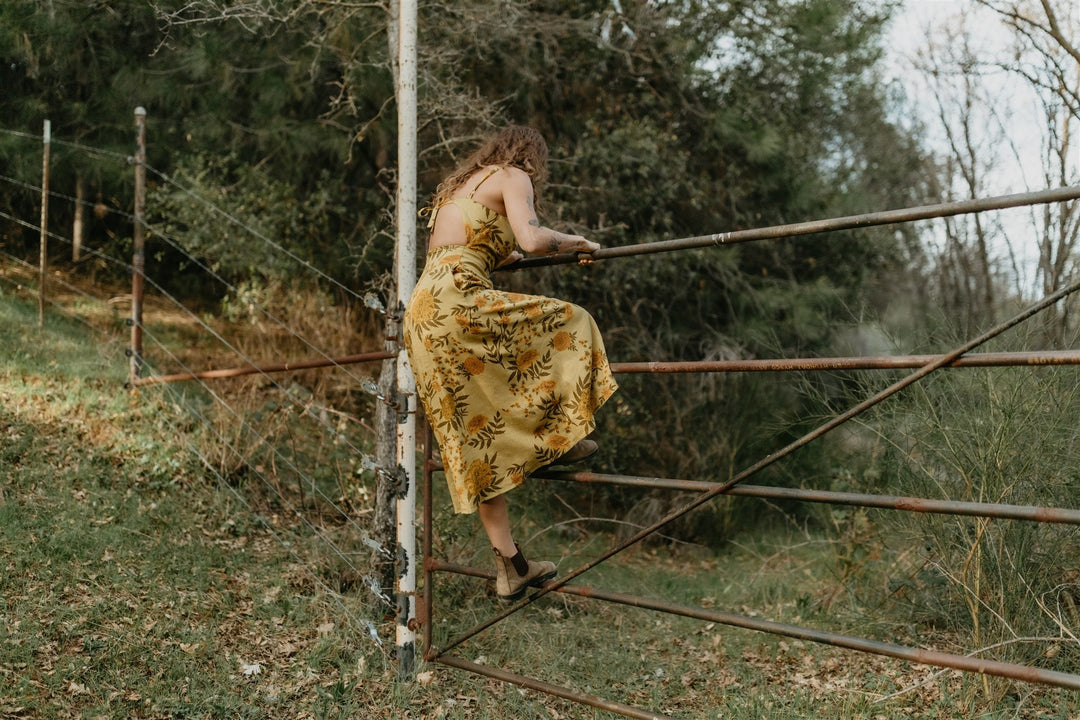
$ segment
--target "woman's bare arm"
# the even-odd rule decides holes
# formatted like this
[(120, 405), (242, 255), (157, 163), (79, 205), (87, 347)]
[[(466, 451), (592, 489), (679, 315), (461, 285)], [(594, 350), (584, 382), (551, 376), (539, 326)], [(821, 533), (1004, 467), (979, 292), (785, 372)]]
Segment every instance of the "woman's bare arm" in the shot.
[(528, 174), (518, 168), (506, 168), (508, 175), (503, 185), (503, 198), (508, 219), (518, 243), (523, 250), (531, 254), (549, 255), (568, 252), (590, 253), (600, 248), (599, 244), (588, 240), (582, 236), (563, 233), (541, 225), (535, 212), (534, 193), (531, 180)]

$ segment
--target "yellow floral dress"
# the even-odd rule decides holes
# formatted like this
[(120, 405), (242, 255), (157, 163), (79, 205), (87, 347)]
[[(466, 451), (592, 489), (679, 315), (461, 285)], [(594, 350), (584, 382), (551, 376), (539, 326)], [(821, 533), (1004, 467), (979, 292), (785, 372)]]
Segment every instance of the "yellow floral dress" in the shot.
[(473, 200), (471, 196), (451, 200), (465, 216), (467, 245), (435, 247), (428, 253), (424, 269), (405, 312), (404, 339), (420, 397), (440, 448), (455, 512), (476, 512), (478, 503), (495, 497), (521, 484), (532, 472), (556, 460), (595, 428), (593, 415), (617, 389), (595, 321), (583, 308), (557, 299), (493, 290), (490, 274), (517, 246), (507, 218)]

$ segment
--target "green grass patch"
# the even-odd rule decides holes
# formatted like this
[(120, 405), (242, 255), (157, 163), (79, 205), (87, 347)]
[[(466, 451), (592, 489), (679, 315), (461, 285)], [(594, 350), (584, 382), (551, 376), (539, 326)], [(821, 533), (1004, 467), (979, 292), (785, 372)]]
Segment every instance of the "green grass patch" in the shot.
[[(304, 520), (266, 497), (265, 488), (207, 471), (190, 450), (192, 423), (151, 392), (132, 394), (122, 388), (128, 367), (120, 345), (74, 321), (50, 315), (45, 330), (38, 329), (32, 304), (0, 294), (0, 718), (552, 718), (611, 718), (615, 715), (441, 666), (420, 664), (417, 682), (397, 681), (392, 624), (371, 607), (353, 572), (368, 557), (353, 525), (307, 508)], [(681, 718), (1073, 718), (1080, 710), (1074, 693), (1015, 683), (991, 705), (979, 701), (983, 679), (715, 624), (563, 595), (543, 598), (452, 651), (457, 656)], [(598, 588), (956, 652), (963, 636), (934, 631), (870, 605), (888, 594), (887, 578), (899, 553), (871, 531), (878, 517), (843, 514), (809, 528), (786, 522), (780, 512), (756, 534), (718, 548), (663, 542), (634, 547), (574, 582)], [(582, 518), (564, 509), (558, 485), (533, 483), (511, 499), (518, 538), (531, 554), (556, 560), (564, 572), (585, 563), (615, 542), (616, 523)], [(436, 586), (434, 637), (440, 646), (501, 609), (480, 580), (439, 574)], [(488, 567), (492, 557), (475, 517), (453, 517), (437, 475), (436, 551), (456, 561)], [(383, 640), (380, 647), (367, 634), (370, 620)], [(347, 551), (348, 563), (334, 553), (328, 543)]]

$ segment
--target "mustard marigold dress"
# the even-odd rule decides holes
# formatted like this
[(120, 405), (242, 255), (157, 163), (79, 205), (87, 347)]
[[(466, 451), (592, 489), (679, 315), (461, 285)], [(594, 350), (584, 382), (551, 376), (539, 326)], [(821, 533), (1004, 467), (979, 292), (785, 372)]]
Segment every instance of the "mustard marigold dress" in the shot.
[(517, 246), (508, 220), (471, 198), (453, 198), (465, 217), (467, 245), (432, 248), (405, 313), (404, 339), (420, 397), (439, 445), (455, 512), (475, 512), (479, 502), (489, 500), (521, 484), (534, 471), (553, 462), (595, 429), (594, 414), (617, 389), (595, 321), (583, 308), (558, 299), (493, 290), (490, 274)]

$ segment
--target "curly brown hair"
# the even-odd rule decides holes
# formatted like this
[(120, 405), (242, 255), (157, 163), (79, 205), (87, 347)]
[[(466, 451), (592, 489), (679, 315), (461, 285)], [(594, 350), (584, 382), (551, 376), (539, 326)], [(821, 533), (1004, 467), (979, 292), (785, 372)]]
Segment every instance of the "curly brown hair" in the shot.
[(540, 208), (540, 196), (548, 178), (548, 147), (543, 137), (536, 129), (526, 126), (510, 125), (494, 134), (469, 156), (438, 186), (433, 199), (433, 206), (437, 207), (448, 200), (470, 177), (483, 168), (496, 165), (513, 166), (525, 171), (532, 180), (536, 208)]

